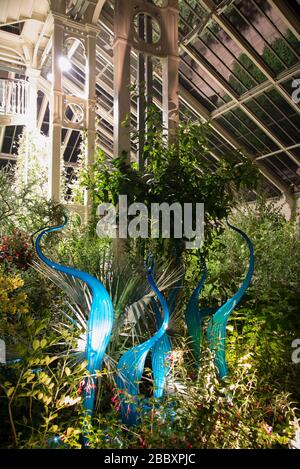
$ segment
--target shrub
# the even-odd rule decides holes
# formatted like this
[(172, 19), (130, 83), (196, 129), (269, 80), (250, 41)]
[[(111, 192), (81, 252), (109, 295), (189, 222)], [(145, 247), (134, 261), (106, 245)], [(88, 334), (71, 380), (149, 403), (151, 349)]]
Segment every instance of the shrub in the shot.
[(10, 315), (23, 314), (28, 312), (27, 296), (22, 290), (24, 282), (19, 275), (12, 275), (4, 274), (0, 269), (0, 306), (1, 322), (4, 322)]
[(32, 262), (34, 253), (31, 242), (26, 233), (20, 230), (14, 229), (11, 236), (0, 236), (0, 262), (9, 269), (12, 265), (21, 270), (27, 270)]

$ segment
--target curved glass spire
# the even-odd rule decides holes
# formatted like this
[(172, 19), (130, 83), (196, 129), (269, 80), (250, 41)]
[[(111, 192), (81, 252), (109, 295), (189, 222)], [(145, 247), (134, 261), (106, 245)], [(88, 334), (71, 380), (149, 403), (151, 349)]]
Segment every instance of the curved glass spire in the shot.
[(36, 252), (41, 261), (51, 268), (69, 276), (72, 276), (85, 282), (91, 291), (92, 299), (88, 322), (87, 339), (85, 355), (87, 362), (87, 369), (89, 376), (86, 381), (84, 391), (84, 399), (83, 403), (86, 414), (92, 416), (94, 408), (96, 381), (96, 371), (101, 369), (101, 367), (105, 351), (109, 342), (114, 319), (114, 315), (112, 302), (107, 291), (101, 282), (89, 274), (54, 262), (46, 257), (42, 252), (40, 244), (43, 237), (49, 233), (62, 230), (66, 225), (69, 220), (65, 217), (64, 223), (60, 225), (44, 229), (37, 237), (35, 243)]
[(139, 384), (144, 370), (146, 357), (153, 346), (163, 339), (161, 343), (161, 354), (156, 354), (152, 361), (154, 368), (154, 373), (157, 390), (156, 397), (162, 396), (162, 391), (165, 378), (165, 364), (161, 364), (164, 356), (164, 348), (169, 345), (164, 343), (167, 337), (165, 333), (168, 326), (169, 318), (169, 308), (166, 300), (159, 290), (153, 278), (154, 263), (152, 254), (149, 254), (146, 263), (147, 275), (147, 279), (152, 289), (156, 295), (162, 307), (164, 316), (158, 331), (149, 339), (143, 343), (125, 352), (118, 362), (117, 368), (118, 372), (116, 378), (117, 387), (122, 391), (121, 403), (120, 407), (123, 421), (128, 425), (133, 425), (137, 423), (138, 419), (138, 414), (137, 409), (138, 403), (137, 399), (139, 388)]
[(242, 298), (250, 283), (254, 272), (254, 260), (255, 262), (253, 245), (247, 235), (241, 230), (235, 227), (227, 222), (229, 227), (241, 235), (247, 243), (249, 251), (249, 264), (248, 271), (240, 288), (231, 298), (218, 309), (211, 319), (208, 326), (207, 333), (210, 349), (214, 352), (215, 356), (214, 360), (217, 368), (220, 379), (226, 377), (228, 373), (226, 362), (225, 350), (226, 334), (226, 325), (230, 314), (241, 299)]

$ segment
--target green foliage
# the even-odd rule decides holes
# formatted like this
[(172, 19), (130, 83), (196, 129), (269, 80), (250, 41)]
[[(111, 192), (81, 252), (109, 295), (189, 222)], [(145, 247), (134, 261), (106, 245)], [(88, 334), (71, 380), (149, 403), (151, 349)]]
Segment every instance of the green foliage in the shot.
[(149, 209), (151, 203), (180, 203), (183, 207), (183, 203), (205, 203), (206, 238), (209, 242), (212, 229), (220, 224), (221, 220), (227, 216), (236, 201), (236, 193), (246, 188), (250, 189), (256, 186), (258, 176), (257, 171), (252, 163), (239, 152), (233, 151), (212, 164), (212, 158), (207, 140), (210, 127), (197, 123), (179, 124), (177, 143), (167, 146), (164, 136), (164, 130), (159, 112), (153, 107), (148, 110), (147, 122), (148, 128), (147, 139), (144, 146), (145, 167), (143, 171), (136, 169), (135, 165), (130, 163), (126, 154), (120, 156), (111, 162), (106, 160), (105, 156), (100, 152), (93, 167), (84, 171), (81, 176), (82, 185), (92, 192), (95, 204), (106, 202), (117, 204), (119, 195), (128, 195), (128, 204), (135, 202), (144, 203)]
[[(205, 449), (222, 448), (271, 448), (286, 447), (290, 439), (294, 434), (293, 423), (296, 417), (294, 409), (287, 394), (274, 389), (263, 376), (258, 376), (249, 363), (247, 356), (241, 357), (231, 375), (226, 381), (219, 382), (215, 375), (210, 356), (205, 354), (202, 361), (201, 371), (198, 376), (192, 375), (186, 361), (180, 360), (173, 366), (171, 381), (169, 385), (173, 389), (173, 393), (159, 406), (153, 402), (153, 410), (145, 416), (139, 428), (135, 429), (136, 436), (135, 441), (136, 447), (140, 447), (140, 438), (145, 448), (201, 448)], [(186, 355), (185, 347), (181, 347), (181, 354)]]
[(29, 235), (46, 225), (57, 221), (61, 221), (62, 214), (64, 213), (62, 206), (49, 200), (44, 196), (36, 194), (34, 185), (33, 183), (16, 185), (13, 168), (0, 169), (0, 184), (1, 188), (0, 197), (0, 234), (7, 235), (12, 232), (15, 228), (25, 231)]
[[(72, 357), (82, 333), (74, 326), (64, 326), (66, 319), (63, 314), (68, 306), (63, 297), (54, 290), (49, 298), (49, 312), (38, 318), (31, 313), (15, 317), (10, 324), (10, 336), (18, 356), (22, 357), (21, 362), (0, 368), (1, 432), (4, 447), (39, 448), (57, 447), (52, 440), (56, 435), (60, 442), (58, 447), (80, 448), (83, 424), (89, 431), (90, 448), (287, 448), (298, 427), (299, 413), (293, 401), (299, 402), (299, 369), (291, 360), (291, 342), (299, 333), (299, 261), (300, 249), (298, 232), (295, 222), (286, 222), (277, 210), (261, 200), (259, 204), (236, 210), (229, 220), (247, 232), (254, 243), (256, 258), (256, 268), (253, 282), (240, 306), (233, 314), (228, 324), (227, 358), (231, 375), (223, 382), (217, 380), (211, 357), (204, 345), (200, 373), (195, 370), (187, 342), (182, 342), (183, 326), (181, 320), (173, 339), (174, 349), (169, 358), (171, 367), (166, 396), (158, 402), (152, 398), (153, 385), (150, 371), (146, 372), (141, 387), (140, 401), (151, 407), (149, 412), (140, 411), (141, 420), (137, 427), (127, 428), (120, 422), (119, 399), (113, 379), (115, 362), (127, 347), (131, 346), (132, 334), (135, 329), (134, 341), (144, 341), (151, 333), (151, 312), (139, 300), (147, 291), (146, 282), (141, 281), (142, 269), (130, 263), (117, 268), (112, 262), (107, 246), (99, 240), (93, 245), (88, 232), (70, 229), (68, 241), (61, 244), (56, 256), (65, 262), (71, 254), (73, 262), (87, 269), (89, 243), (96, 260), (90, 264), (90, 272), (101, 276), (109, 291), (114, 303), (117, 320), (108, 353), (110, 357), (99, 374), (99, 389), (95, 419), (91, 422), (83, 419), (81, 385), (85, 375), (85, 363), (76, 364)], [(236, 234), (227, 228), (221, 237), (214, 237), (207, 256), (209, 276), (200, 305), (217, 305), (235, 292), (246, 270), (248, 254), (244, 244)], [(198, 258), (190, 255), (185, 261), (187, 266), (183, 299), (179, 308), (183, 313), (187, 298), (199, 279)], [(129, 312), (130, 306), (140, 303), (140, 317), (136, 320)], [(159, 286), (164, 292), (166, 286)]]
[(18, 143), (18, 155), (16, 167), (14, 172), (15, 186), (19, 190), (21, 186), (30, 185), (35, 194), (41, 196), (47, 192), (48, 168), (48, 143), (47, 138), (38, 132), (24, 130), (22, 134), (20, 135)]
[[(140, 406), (141, 421), (137, 427), (128, 429), (120, 422), (119, 400), (114, 381), (115, 366), (122, 353), (134, 344), (146, 340), (155, 330), (143, 260), (136, 245), (132, 255), (119, 259), (115, 254), (110, 243), (97, 237), (91, 225), (85, 228), (71, 223), (63, 237), (49, 237), (44, 248), (51, 258), (86, 271), (102, 280), (110, 294), (114, 305), (116, 320), (104, 367), (100, 372), (95, 420), (89, 421), (83, 418), (81, 386), (86, 375), (86, 366), (81, 353), (85, 330), (77, 327), (67, 317), (89, 300), (89, 293), (84, 287), (62, 277), (53, 285), (45, 271), (32, 269), (32, 258), (20, 263), (15, 255), (19, 251), (20, 231), (29, 235), (46, 224), (61, 221), (62, 207), (51, 203), (35, 193), (31, 186), (23, 186), (16, 192), (12, 187), (12, 175), (1, 170), (0, 219), (1, 249), (6, 259), (0, 270), (0, 337), (6, 339), (8, 358), (20, 360), (0, 367), (0, 447), (35, 448), (58, 447), (52, 442), (55, 435), (60, 439), (59, 447), (80, 448), (83, 427), (88, 428), (90, 448), (286, 448), (299, 426), (299, 413), (294, 402), (299, 403), (299, 366), (291, 362), (291, 342), (300, 335), (299, 303), (300, 257), (299, 229), (297, 223), (285, 221), (278, 210), (262, 201), (246, 208), (236, 207), (236, 192), (255, 183), (256, 173), (242, 155), (235, 153), (211, 167), (209, 149), (206, 142), (207, 128), (193, 124), (179, 127), (178, 145), (167, 148), (161, 134), (157, 114), (154, 110), (150, 120), (153, 125), (144, 149), (147, 161), (145, 171), (141, 174), (123, 155), (111, 164), (100, 154), (92, 172), (82, 171), (82, 185), (93, 190), (95, 204), (104, 201), (116, 203), (118, 194), (127, 194), (129, 202), (205, 202), (207, 230), (206, 250), (209, 276), (201, 300), (201, 306), (218, 306), (236, 291), (247, 267), (248, 251), (238, 235), (227, 228), (220, 237), (221, 221), (229, 214), (231, 222), (245, 231), (254, 243), (256, 264), (253, 281), (242, 302), (230, 318), (228, 325), (227, 356), (230, 374), (224, 382), (217, 380), (211, 357), (204, 344), (200, 372), (196, 371), (188, 345), (182, 338), (186, 333), (183, 318), (186, 302), (200, 277), (199, 260), (197, 253), (184, 254), (181, 259), (186, 268), (184, 284), (170, 328), (174, 349), (169, 358), (171, 369), (165, 398), (158, 402), (153, 399), (153, 385), (151, 371), (147, 370), (140, 387), (140, 400), (152, 409), (145, 413)], [(159, 288), (166, 296), (172, 285), (178, 281), (178, 273), (160, 258), (156, 270)], [(72, 290), (79, 298), (78, 303), (64, 292)], [(20, 301), (14, 310), (13, 298)]]
[[(232, 355), (229, 359), (235, 360), (239, 349), (243, 354), (251, 353), (251, 360), (261, 375), (270, 375), (275, 385), (293, 394), (294, 398), (299, 400), (299, 391), (295, 383), (299, 380), (299, 366), (292, 363), (291, 357), (292, 351), (291, 342), (300, 336), (299, 294), (300, 274), (300, 244), (298, 224), (293, 221), (287, 222), (276, 208), (262, 200), (256, 204), (237, 211), (231, 218), (231, 222), (245, 231), (253, 242), (255, 254), (255, 273), (251, 284), (240, 306), (234, 311), (229, 322), (229, 345)], [(234, 294), (237, 290), (246, 270), (248, 261), (248, 252), (244, 242), (228, 228), (220, 238), (216, 239), (210, 249), (208, 257), (208, 271), (209, 275), (204, 293), (203, 302), (211, 306), (219, 304)], [(195, 261), (191, 260), (190, 278), (195, 267)]]
[[(38, 131), (40, 130), (29, 131), (25, 128), (19, 138), (17, 152), (18, 154), (16, 167), (14, 173), (14, 189), (18, 191), (22, 188), (29, 187), (32, 193), (37, 197), (44, 197), (48, 192), (49, 152), (49, 139)], [(66, 196), (66, 174), (63, 161), (61, 161), (60, 176), (60, 182), (61, 200), (64, 200)]]
[(0, 264), (4, 265), (9, 271), (11, 265), (15, 266), (22, 270), (27, 270), (29, 266), (32, 261), (33, 255), (33, 250), (29, 239), (26, 233), (19, 230), (14, 229), (11, 236), (0, 236)]

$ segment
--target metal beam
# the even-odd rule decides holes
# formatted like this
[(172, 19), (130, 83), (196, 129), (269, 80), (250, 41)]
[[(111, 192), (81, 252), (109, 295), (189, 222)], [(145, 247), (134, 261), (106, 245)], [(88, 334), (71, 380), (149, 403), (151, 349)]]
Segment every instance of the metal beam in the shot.
[[(108, 112), (104, 109), (96, 106), (96, 112), (99, 118), (103, 118), (109, 123), (113, 126), (114, 125), (113, 114)], [(113, 92), (112, 88), (105, 82), (101, 79), (97, 78), (97, 82), (106, 92), (112, 96)], [(70, 91), (77, 94), (77, 86), (67, 78), (65, 76), (66, 83)], [(108, 138), (112, 140), (112, 135), (107, 132), (105, 134), (104, 130), (105, 128), (101, 125), (101, 121), (97, 124), (101, 126), (100, 132)], [(108, 64), (112, 65), (112, 57), (109, 56), (109, 54), (105, 53), (105, 59)], [(74, 58), (73, 59), (74, 64), (83, 72), (81, 68), (82, 64)], [(158, 99), (153, 98), (155, 104), (161, 111), (162, 107)], [(131, 105), (131, 111), (136, 118), (137, 114), (137, 110)], [(219, 158), (215, 153), (211, 151), (210, 153), (217, 161)], [(154, 76), (161, 81), (161, 77), (154, 73)], [(135, 153), (131, 150), (131, 157), (133, 158), (135, 157)], [(101, 54), (99, 46), (97, 46), (97, 53)]]
[(49, 102), (48, 97), (44, 94), (40, 108), (38, 117), (37, 122), (37, 126), (40, 131), (41, 131), (41, 129), (45, 115), (46, 110)]
[[(282, 153), (283, 151), (284, 150), (280, 149), (273, 152), (266, 154), (258, 156), (254, 159), (257, 161), (257, 160), (261, 160), (268, 157), (278, 154)], [(298, 144), (291, 145), (287, 147), (286, 147), (284, 151), (287, 152), (289, 150), (295, 149), (300, 147), (300, 143), (296, 143)]]
[(211, 13), (207, 13), (195, 28), (193, 29), (181, 39), (180, 44), (184, 45), (188, 45), (191, 42), (196, 39), (196, 38), (205, 28), (207, 24), (211, 18)]

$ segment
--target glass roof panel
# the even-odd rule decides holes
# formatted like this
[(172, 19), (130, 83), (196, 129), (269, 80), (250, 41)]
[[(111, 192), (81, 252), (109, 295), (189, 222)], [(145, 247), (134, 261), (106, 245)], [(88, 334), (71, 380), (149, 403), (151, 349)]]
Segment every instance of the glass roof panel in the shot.
[(290, 131), (290, 125), (287, 119), (283, 120), (282, 116), (278, 119), (274, 118), (272, 112), (272, 106), (266, 106), (265, 108), (261, 106), (258, 99), (255, 99), (248, 102), (246, 106), (259, 120), (263, 122), (266, 127), (285, 145), (288, 146), (297, 142), (293, 137), (293, 135)]
[(198, 26), (200, 20), (205, 16), (205, 12), (197, 0), (179, 0), (180, 13), (179, 20), (179, 27), (182, 34), (185, 35), (189, 33), (194, 27)]
[(193, 59), (186, 54), (181, 55), (180, 72), (184, 78), (190, 82), (190, 87), (196, 87), (198, 91), (202, 97), (207, 103), (207, 107), (211, 110), (231, 100), (231, 98), (226, 94), (221, 86), (214, 80), (210, 76), (203, 68), (197, 65)]
[(263, 58), (265, 62), (274, 73), (277, 74), (297, 63), (299, 59), (299, 42), (288, 28), (283, 20), (277, 13), (270, 3), (265, 0), (236, 0), (225, 10), (224, 14), (229, 21), (233, 28), (240, 32), (258, 54)]
[(286, 153), (283, 152), (266, 158), (262, 160), (265, 166), (273, 171), (279, 176), (282, 181), (286, 182), (289, 186), (294, 188), (299, 189), (299, 177), (296, 172), (297, 171), (297, 167), (289, 157)]

